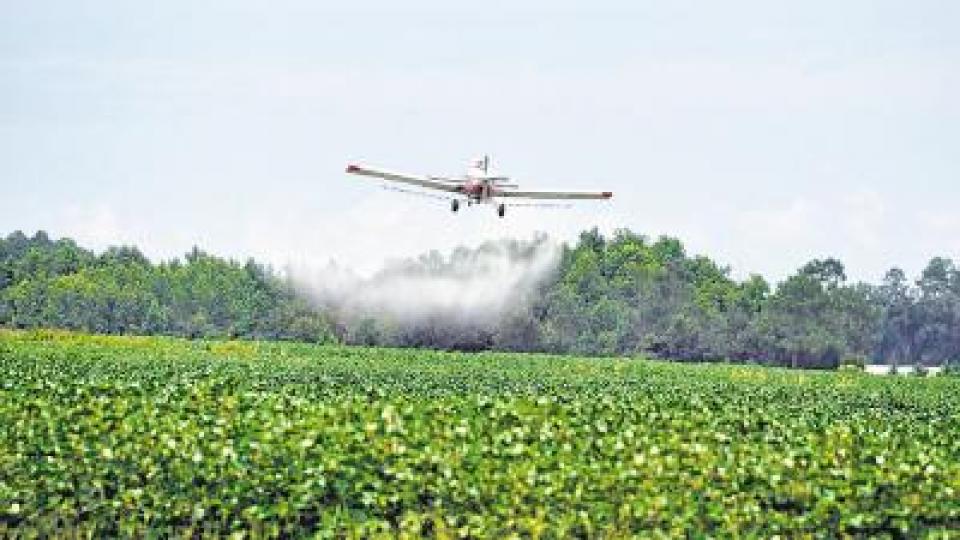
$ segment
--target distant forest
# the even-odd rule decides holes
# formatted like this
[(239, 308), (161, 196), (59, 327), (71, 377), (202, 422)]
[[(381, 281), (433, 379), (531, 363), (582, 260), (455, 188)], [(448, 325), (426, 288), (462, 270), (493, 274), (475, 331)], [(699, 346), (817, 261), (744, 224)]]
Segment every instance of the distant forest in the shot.
[(594, 230), (583, 232), (574, 246), (564, 245), (558, 267), (491, 322), (474, 325), (452, 322), (440, 315), (407, 323), (370, 318), (344, 318), (299, 292), (290, 280), (252, 260), (242, 263), (209, 255), (195, 248), (183, 258), (154, 264), (134, 247), (113, 247), (98, 255), (68, 239), (51, 240), (43, 231), (30, 236), (18, 231), (0, 240), (0, 326), (20, 328), (54, 327), (104, 333), (161, 334), (191, 337), (230, 337), (475, 350), (484, 349), (606, 355), (645, 355), (682, 360), (719, 360), (819, 368), (865, 362), (936, 365), (960, 362), (960, 271), (949, 258), (934, 258), (914, 281), (894, 267), (879, 285), (847, 282), (842, 262), (832, 258), (812, 260), (775, 287), (756, 274), (743, 281), (732, 280), (728, 269), (703, 256), (689, 256), (679, 240), (663, 236), (655, 241), (623, 229), (608, 238)]

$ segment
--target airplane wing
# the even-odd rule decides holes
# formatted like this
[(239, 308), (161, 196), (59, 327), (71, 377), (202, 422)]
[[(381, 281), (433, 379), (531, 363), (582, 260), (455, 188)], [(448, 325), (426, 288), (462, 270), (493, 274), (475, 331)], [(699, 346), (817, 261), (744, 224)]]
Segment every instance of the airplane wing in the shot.
[(386, 171), (373, 168), (350, 164), (346, 169), (347, 173), (373, 177), (391, 181), (398, 182), (421, 187), (455, 193), (459, 193), (462, 189), (459, 185), (449, 182), (437, 179)]
[(522, 207), (545, 208), (567, 209), (572, 208), (572, 205), (568, 203), (547, 203), (525, 202), (521, 202), (517, 203), (503, 203), (510, 207)]
[(496, 197), (522, 198), (539, 199), (608, 199), (612, 197), (612, 192), (566, 192), (544, 191), (502, 191), (495, 194)]

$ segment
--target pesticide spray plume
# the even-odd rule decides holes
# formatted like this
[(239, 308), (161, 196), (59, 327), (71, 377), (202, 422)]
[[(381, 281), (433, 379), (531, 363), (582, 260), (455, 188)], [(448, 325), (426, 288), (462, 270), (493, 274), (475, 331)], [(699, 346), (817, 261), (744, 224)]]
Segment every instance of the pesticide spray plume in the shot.
[(379, 270), (367, 277), (333, 263), (320, 270), (302, 268), (290, 270), (293, 283), (324, 311), (332, 315), (347, 342), (445, 346), (468, 349), (490, 337), (507, 314), (527, 306), (538, 287), (557, 270), (562, 245), (539, 233), (529, 240), (505, 239), (485, 242), (475, 248), (458, 247), (446, 257), (435, 250), (415, 258), (389, 261)]

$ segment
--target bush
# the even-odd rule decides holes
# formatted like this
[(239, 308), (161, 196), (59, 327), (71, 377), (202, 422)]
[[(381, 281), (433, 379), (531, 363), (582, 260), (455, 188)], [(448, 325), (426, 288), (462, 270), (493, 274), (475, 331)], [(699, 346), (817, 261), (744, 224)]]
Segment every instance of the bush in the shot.
[(960, 376), (960, 359), (956, 359), (945, 364), (943, 370), (939, 373), (944, 376), (953, 376), (955, 377)]
[(854, 369), (863, 370), (867, 362), (866, 356), (854, 354), (846, 356), (840, 361), (840, 367), (846, 370)]

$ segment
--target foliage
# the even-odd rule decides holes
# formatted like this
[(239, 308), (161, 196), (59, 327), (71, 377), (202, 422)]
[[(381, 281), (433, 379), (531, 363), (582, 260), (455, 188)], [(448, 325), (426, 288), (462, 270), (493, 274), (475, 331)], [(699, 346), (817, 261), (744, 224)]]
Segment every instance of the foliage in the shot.
[(867, 362), (867, 358), (861, 355), (850, 355), (843, 358), (840, 362), (840, 368), (850, 368), (858, 370), (864, 370), (866, 366)]
[[(757, 274), (740, 281), (731, 277), (729, 269), (704, 256), (690, 255), (679, 240), (665, 236), (654, 240), (623, 229), (607, 238), (595, 229), (583, 232), (575, 244), (564, 246), (558, 268), (495, 317), (451, 317), (435, 312), (408, 321), (389, 316), (344, 317), (334, 307), (310, 304), (290, 284), (252, 260), (244, 264), (220, 259), (195, 249), (183, 259), (153, 264), (133, 247), (112, 248), (97, 256), (67, 239), (53, 241), (42, 231), (30, 238), (18, 232), (0, 240), (0, 325), (21, 328), (54, 327), (105, 333), (164, 334), (192, 337), (233, 337), (343, 342), (362, 345), (422, 347), (471, 351), (488, 349), (598, 355), (643, 355), (690, 361), (726, 360), (808, 368), (837, 368), (845, 357), (863, 357), (877, 363), (937, 366), (960, 357), (960, 272), (948, 258), (934, 258), (913, 284), (899, 268), (889, 271), (880, 285), (848, 283), (843, 263), (833, 258), (815, 259), (773, 286)], [(483, 246), (474, 251), (460, 247), (448, 261), (435, 252), (411, 262), (407, 272), (427, 275), (441, 267), (454, 270), (482, 258)]]
[(722, 358), (739, 361), (812, 368), (836, 368), (843, 358), (869, 358), (881, 362), (938, 365), (960, 356), (960, 273), (949, 259), (935, 257), (912, 287), (901, 270), (891, 270), (880, 287), (864, 283), (848, 283), (843, 263), (833, 258), (813, 260), (773, 288), (757, 274), (739, 282), (729, 277), (729, 270), (702, 256), (688, 256), (679, 240), (663, 237), (654, 242), (628, 231), (619, 231), (608, 240), (594, 230), (583, 233), (575, 247), (567, 247), (555, 282), (545, 284), (543, 293), (530, 310), (542, 330), (526, 350), (604, 354), (645, 354), (680, 360), (711, 360)]
[(326, 319), (315, 311), (287, 285), (265, 268), (250, 260), (244, 265), (211, 256), (195, 248), (183, 261), (175, 260), (154, 265), (137, 250), (129, 247), (111, 248), (98, 256), (67, 240), (51, 241), (42, 231), (29, 238), (18, 232), (0, 240), (0, 324), (20, 328), (52, 327), (115, 334), (163, 334), (193, 337), (241, 337), (327, 341), (332, 339), (332, 330)]
[(960, 376), (960, 361), (955, 360), (945, 365), (943, 369), (940, 374), (944, 376)]
[(515, 533), (535, 537), (631, 536), (915, 536), (960, 528), (960, 381), (946, 377), (929, 379), (873, 377), (856, 373), (823, 373), (728, 365), (691, 365), (635, 360), (485, 353), (478, 354), (306, 345), (274, 342), (194, 341), (147, 337), (86, 336), (56, 331), (0, 332), (0, 536), (222, 536), (241, 530), (263, 536), (373, 537), (378, 535), (504, 537)]

